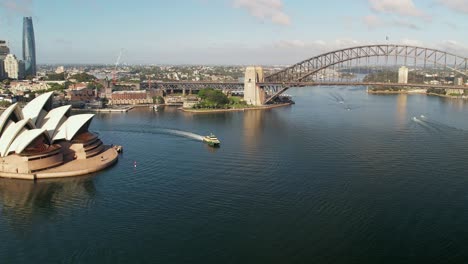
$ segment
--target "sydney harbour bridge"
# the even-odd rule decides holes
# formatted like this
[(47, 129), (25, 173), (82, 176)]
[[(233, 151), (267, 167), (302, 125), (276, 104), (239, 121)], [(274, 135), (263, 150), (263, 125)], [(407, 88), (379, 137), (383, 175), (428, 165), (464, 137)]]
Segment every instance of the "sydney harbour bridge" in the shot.
[(262, 67), (247, 67), (244, 82), (189, 82), (185, 81), (175, 82), (145, 82), (140, 85), (142, 89), (161, 89), (165, 91), (171, 90), (196, 91), (207, 87), (230, 92), (243, 93), (245, 98), (250, 104), (259, 105), (274, 103), (281, 97), (284, 92), (293, 87), (320, 86), (366, 86), (375, 89), (382, 87), (397, 89), (419, 88), (424, 89), (437, 89), (468, 90), (468, 86), (464, 85), (468, 74), (468, 58), (463, 57), (449, 52), (429, 48), (405, 45), (384, 44), (380, 45), (367, 45), (341, 49), (318, 55), (277, 71), (264, 75)]

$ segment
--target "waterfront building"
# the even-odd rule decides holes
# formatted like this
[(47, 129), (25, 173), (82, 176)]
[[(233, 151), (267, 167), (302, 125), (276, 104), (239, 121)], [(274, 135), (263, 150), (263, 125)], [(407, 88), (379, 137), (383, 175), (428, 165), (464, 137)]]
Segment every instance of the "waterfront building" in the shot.
[(52, 178), (85, 175), (105, 168), (116, 162), (118, 155), (115, 149), (104, 145), (98, 136), (88, 131), (90, 125), (94, 115), (90, 114), (71, 115), (71, 105), (54, 108), (52, 104), (52, 92), (39, 96), (29, 103), (22, 110), (18, 104), (13, 104), (0, 115), (0, 177), (29, 179)]
[(398, 75), (398, 83), (403, 84), (407, 84), (408, 82), (408, 77), (409, 71), (407, 67), (405, 66), (403, 66), (399, 68)]
[(12, 54), (8, 54), (5, 59), (4, 62), (4, 70), (6, 74), (7, 77), (13, 79), (19, 79), (22, 70), (21, 67), (22, 67), (21, 63), (17, 60), (16, 56)]
[(4, 60), (6, 57), (10, 52), (10, 50), (8, 46), (7, 45), (6, 41), (2, 40), (0, 40), (0, 60)]
[(462, 77), (459, 77), (455, 79), (455, 85), (459, 86), (463, 86), (464, 85), (464, 81)]
[(34, 29), (33, 24), (32, 17), (24, 17), (23, 20), (23, 59), (25, 62), (25, 74), (35, 76), (37, 72), (36, 69), (36, 51), (35, 42)]
[(85, 85), (84, 87), (80, 86), (79, 88), (72, 88), (68, 90), (67, 97), (70, 101), (80, 101), (87, 102), (96, 100), (97, 94), (96, 89), (92, 89), (88, 88)]
[(454, 88), (452, 89), (447, 89), (445, 90), (447, 95), (455, 96), (459, 96), (464, 95), (464, 89), (458, 89)]
[(119, 91), (113, 92), (111, 97), (110, 104), (115, 105), (127, 105), (146, 104), (150, 104), (154, 102), (150, 93), (144, 90), (140, 91)]

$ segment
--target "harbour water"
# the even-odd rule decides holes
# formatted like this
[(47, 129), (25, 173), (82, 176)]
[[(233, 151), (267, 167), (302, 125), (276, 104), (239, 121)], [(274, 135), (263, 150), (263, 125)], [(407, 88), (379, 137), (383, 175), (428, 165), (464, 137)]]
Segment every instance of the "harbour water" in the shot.
[[(333, 263), (430, 263), (465, 262), (468, 256), (468, 104), (463, 101), (420, 95), (368, 95), (363, 87), (315, 87), (288, 90), (296, 101), (296, 105), (269, 110), (205, 114), (184, 113), (168, 106), (155, 112), (147, 108), (135, 109), (127, 113), (104, 113), (96, 115), (91, 128), (106, 142), (124, 146), (124, 152), (116, 166), (97, 175), (72, 179), (32, 182), (0, 179), (0, 263)], [(213, 133), (221, 140), (221, 148), (213, 149), (203, 144), (198, 136)]]

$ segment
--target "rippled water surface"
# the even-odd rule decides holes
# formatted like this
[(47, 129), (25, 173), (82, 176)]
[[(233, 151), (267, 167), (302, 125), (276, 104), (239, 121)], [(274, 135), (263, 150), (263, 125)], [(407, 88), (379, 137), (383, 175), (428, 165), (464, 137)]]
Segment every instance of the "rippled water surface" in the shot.
[[(428, 263), (467, 262), (468, 255), (468, 105), (462, 101), (415, 95), (368, 95), (363, 88), (324, 87), (295, 89), (288, 92), (295, 97), (297, 105), (265, 111), (192, 115), (168, 107), (156, 113), (144, 107), (125, 114), (102, 114), (95, 117), (91, 128), (107, 143), (123, 145), (125, 151), (116, 166), (97, 175), (72, 179), (32, 182), (0, 180), (0, 263), (7, 263), (340, 263)], [(209, 148), (200, 141), (199, 136), (214, 132), (223, 143), (220, 149)]]

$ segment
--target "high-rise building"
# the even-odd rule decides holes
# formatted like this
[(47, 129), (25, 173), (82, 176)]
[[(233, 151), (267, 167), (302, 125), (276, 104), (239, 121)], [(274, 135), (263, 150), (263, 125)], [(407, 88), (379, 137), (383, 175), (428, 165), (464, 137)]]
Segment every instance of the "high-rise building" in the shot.
[(2, 40), (0, 40), (0, 60), (4, 60), (6, 57), (10, 52), (10, 50), (7, 45), (6, 41)]
[(409, 69), (405, 66), (403, 66), (399, 68), (398, 77), (398, 83), (402, 84), (406, 84), (408, 83), (408, 79)]
[(15, 79), (19, 79), (20, 69), (21, 66), (19, 61), (17, 60), (15, 55), (11, 54), (8, 54), (5, 59), (4, 62), (4, 69), (8, 78)]
[(36, 76), (36, 52), (35, 41), (34, 30), (33, 26), (32, 17), (24, 17), (23, 20), (23, 58), (25, 65), (25, 75), (29, 75)]
[(23, 79), (27, 76), (25, 72), (25, 62), (21, 60), (18, 60), (18, 78), (19, 80)]
[(64, 66), (58, 66), (55, 71), (56, 74), (60, 74), (65, 72), (65, 70)]
[(6, 78), (6, 75), (4, 69), (4, 63), (3, 59), (0, 59), (0, 80), (2, 80)]

